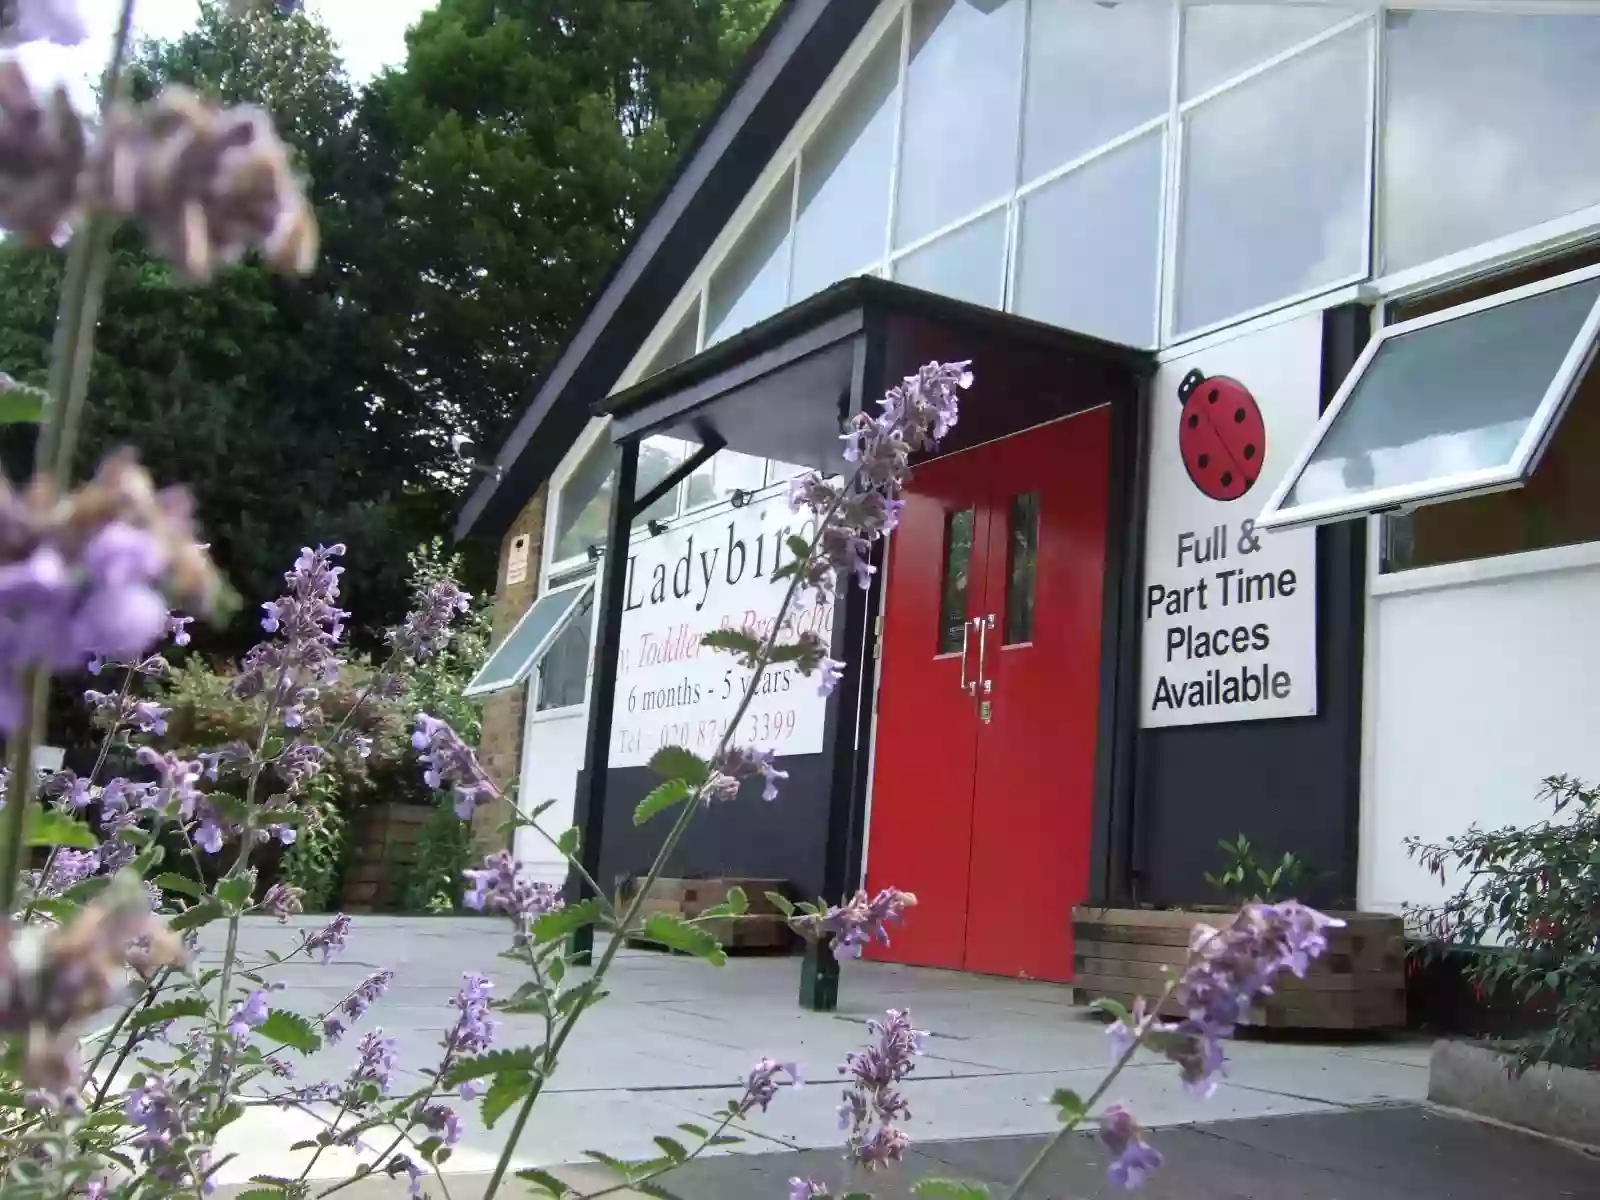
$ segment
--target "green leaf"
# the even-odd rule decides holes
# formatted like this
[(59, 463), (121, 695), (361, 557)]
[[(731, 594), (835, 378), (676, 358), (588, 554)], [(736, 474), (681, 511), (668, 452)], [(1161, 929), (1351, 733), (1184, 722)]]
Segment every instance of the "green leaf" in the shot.
[(749, 656), (753, 658), (760, 653), (762, 642), (755, 636), (743, 630), (727, 628), (710, 631), (701, 635), (700, 644), (711, 648)]
[(495, 1050), (464, 1060), (456, 1065), (441, 1082), (445, 1088), (452, 1089), (467, 1081), (508, 1072), (532, 1072), (538, 1070), (538, 1060), (533, 1049), (523, 1047), (512, 1050)]
[(943, 1178), (929, 1178), (917, 1182), (912, 1188), (913, 1194), (920, 1197), (928, 1197), (934, 1200), (985, 1200), (990, 1195), (986, 1186), (972, 1182)]
[(31, 847), (64, 847), (82, 849), (92, 849), (99, 845), (93, 831), (85, 824), (57, 811), (40, 809), (33, 813), (29, 819), (26, 844)]
[(205, 1017), (209, 1011), (207, 1003), (200, 996), (186, 996), (154, 1004), (148, 1008), (137, 1011), (130, 1019), (128, 1024), (129, 1030), (136, 1030), (184, 1017)]
[(1131, 1017), (1127, 1009), (1116, 1000), (1108, 998), (1099, 998), (1090, 1003), (1089, 1009), (1109, 1016), (1125, 1024), (1130, 1024)]
[(217, 884), (216, 893), (218, 899), (230, 914), (242, 913), (249, 902), (254, 889), (256, 879), (254, 871), (247, 871), (243, 873), (225, 878)]
[(205, 893), (203, 886), (195, 880), (170, 872), (157, 875), (153, 881), (155, 885), (166, 891), (174, 891), (198, 900), (204, 899)]
[(516, 1177), (525, 1181), (542, 1190), (542, 1193), (560, 1200), (572, 1193), (572, 1189), (562, 1181), (548, 1172), (537, 1168), (527, 1168), (516, 1172)]
[(688, 1159), (689, 1153), (686, 1147), (675, 1139), (664, 1135), (653, 1137), (654, 1142), (673, 1163), (682, 1163)]
[(7, 383), (0, 391), (0, 425), (23, 424), (42, 424), (48, 404), (48, 394), (44, 389), (12, 380), (7, 376)]
[(658, 775), (666, 779), (681, 779), (695, 789), (701, 786), (709, 779), (710, 769), (708, 763), (687, 749), (679, 746), (666, 746), (657, 751), (649, 761), (650, 768)]
[(717, 1147), (742, 1143), (745, 1139), (739, 1136), (724, 1134), (719, 1134), (711, 1137), (708, 1142), (709, 1146)]
[(787, 540), (787, 546), (796, 559), (804, 560), (810, 557), (811, 545), (804, 537), (797, 535), (791, 535)]
[(646, 940), (658, 943), (670, 949), (682, 951), (719, 966), (726, 962), (726, 955), (722, 947), (712, 935), (675, 915), (657, 912), (646, 919), (641, 936)]
[(200, 927), (222, 917), (224, 913), (222, 905), (212, 898), (193, 906), (171, 919), (168, 925), (172, 930), (178, 932)]
[(634, 816), (634, 822), (636, 826), (645, 824), (651, 817), (676, 806), (693, 795), (693, 790), (688, 783), (680, 779), (671, 779), (658, 786), (638, 803)]
[(580, 842), (580, 832), (575, 826), (564, 831), (557, 839), (556, 848), (564, 857), (570, 859), (576, 855)]
[(627, 1163), (603, 1152), (592, 1150), (581, 1151), (585, 1156), (593, 1159), (626, 1179), (632, 1179), (634, 1168)]
[(1075, 1091), (1069, 1088), (1058, 1088), (1051, 1095), (1051, 1103), (1057, 1108), (1060, 1119), (1065, 1123), (1072, 1123), (1082, 1119), (1086, 1112), (1086, 1104), (1082, 1097)]
[(531, 934), (535, 943), (542, 945), (562, 940), (585, 926), (598, 922), (603, 914), (600, 904), (596, 899), (587, 899), (561, 908), (540, 917), (531, 925)]
[(309, 1020), (300, 1014), (274, 1008), (257, 1031), (263, 1037), (282, 1044), (303, 1054), (312, 1054), (321, 1047), (322, 1040), (315, 1032)]
[(679, 1200), (678, 1196), (658, 1183), (643, 1179), (635, 1179), (630, 1186), (630, 1190), (660, 1200)]
[(678, 1129), (704, 1141), (710, 1138), (710, 1134), (706, 1129), (700, 1126), (690, 1123), (682, 1123), (677, 1126)]
[(749, 903), (747, 895), (742, 887), (736, 886), (729, 888), (726, 899), (726, 903), (735, 915), (744, 915), (748, 913)]
[(768, 891), (764, 893), (766, 900), (781, 912), (785, 918), (792, 918), (795, 912), (795, 906), (788, 898), (780, 893), (772, 891)]
[(552, 988), (558, 988), (566, 975), (566, 962), (564, 957), (558, 954), (551, 958), (546, 967), (546, 974)]

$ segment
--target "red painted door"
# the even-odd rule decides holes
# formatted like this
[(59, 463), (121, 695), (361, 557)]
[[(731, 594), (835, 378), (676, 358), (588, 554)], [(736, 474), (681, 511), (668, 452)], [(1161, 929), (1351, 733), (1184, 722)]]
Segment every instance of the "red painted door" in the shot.
[[(922, 467), (913, 476), (904, 521), (891, 546), (868, 864), (871, 887), (894, 885), (916, 892), (919, 900), (880, 959), (1050, 980), (1072, 978), (1070, 907), (1086, 895), (1093, 810), (1109, 447), (1109, 410), (1102, 408)], [(970, 520), (972, 550), (964, 559), (959, 535)]]

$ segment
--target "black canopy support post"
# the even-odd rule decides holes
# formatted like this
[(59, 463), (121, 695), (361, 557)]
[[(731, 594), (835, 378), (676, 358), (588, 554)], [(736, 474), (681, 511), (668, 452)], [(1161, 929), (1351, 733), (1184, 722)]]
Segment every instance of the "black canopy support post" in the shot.
[[(575, 820), (580, 836), (578, 860), (588, 877), (604, 887), (599, 878), (620, 637), (630, 556), (628, 550), (633, 515), (643, 507), (634, 501), (639, 453), (639, 440), (630, 438), (621, 445), (607, 551), (604, 557), (594, 672), (590, 695), (583, 781), (577, 796)], [(592, 955), (595, 929), (589, 924), (572, 934), (570, 950), (574, 964), (587, 965)], [(575, 869), (569, 871), (568, 896), (583, 897), (592, 892), (582, 873)]]

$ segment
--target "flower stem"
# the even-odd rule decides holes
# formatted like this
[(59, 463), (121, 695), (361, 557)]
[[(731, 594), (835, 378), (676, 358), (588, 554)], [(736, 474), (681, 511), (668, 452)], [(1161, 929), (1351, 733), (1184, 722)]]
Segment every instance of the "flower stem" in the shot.
[[(590, 978), (589, 986), (597, 988), (609, 969), (652, 888), (701, 807), (704, 785), (685, 801), (677, 819), (658, 852), (645, 879), (627, 907)], [(519, 1111), (482, 1199), (493, 1200), (546, 1079), (554, 1072), (560, 1051), (587, 1006), (579, 1004), (563, 1020), (544, 1063), (544, 1071), (536, 1077)], [(799, 560), (765, 641), (755, 659), (753, 673), (734, 715), (729, 719), (709, 761), (714, 765), (727, 749), (754, 697), (791, 607), (804, 578), (803, 563)], [(839, 491), (838, 496), (819, 520), (804, 562), (810, 561), (848, 491), (859, 477), (859, 467)]]

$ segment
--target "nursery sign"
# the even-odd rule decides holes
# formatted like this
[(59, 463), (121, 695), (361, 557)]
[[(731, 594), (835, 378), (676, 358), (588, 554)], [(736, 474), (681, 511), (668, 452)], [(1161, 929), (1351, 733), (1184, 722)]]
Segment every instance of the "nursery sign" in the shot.
[[(766, 635), (788, 588), (788, 578), (773, 579), (773, 572), (792, 561), (788, 538), (813, 534), (811, 522), (796, 515), (781, 494), (634, 541), (630, 547), (610, 753), (611, 767), (643, 765), (663, 745), (679, 745), (709, 755), (745, 691), (750, 675), (731, 654), (700, 645), (704, 633), (732, 627)], [(815, 678), (802, 677), (791, 663), (768, 668), (735, 737), (739, 745), (772, 749), (781, 756), (821, 752), (826, 701), (818, 694)], [(811, 631), (830, 641), (834, 618), (831, 602), (799, 611), (794, 632)]]
[(1142, 724), (1148, 728), (1314, 715), (1317, 710), (1315, 530), (1268, 532), (1255, 529), (1254, 516), (1319, 418), (1321, 318), (1315, 315), (1227, 342), (1162, 365), (1153, 387), (1144, 586), (1142, 598)]

